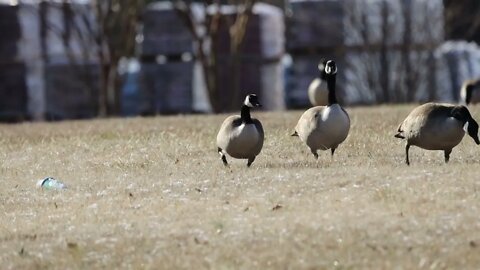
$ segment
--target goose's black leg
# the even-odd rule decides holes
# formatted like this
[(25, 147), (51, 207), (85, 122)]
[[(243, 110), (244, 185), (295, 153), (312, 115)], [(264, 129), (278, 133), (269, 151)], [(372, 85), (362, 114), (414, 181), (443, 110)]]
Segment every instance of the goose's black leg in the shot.
[(314, 155), (315, 159), (319, 159), (317, 158), (319, 157), (317, 152), (312, 149), (311, 148), (311, 153)]
[(409, 156), (409, 152), (410, 144), (407, 143), (405, 150), (406, 152), (406, 164), (409, 165), (410, 165)]
[(217, 149), (217, 150), (219, 154), (221, 157), (222, 161), (224, 165), (224, 166), (228, 166), (228, 164), (225, 154), (224, 154), (222, 149), (220, 148)]
[(254, 161), (256, 157), (251, 157), (253, 158), (249, 158), (247, 163), (247, 167), (250, 167), (251, 165)]
[(445, 163), (448, 163), (449, 161), (450, 155), (452, 151), (452, 149), (447, 149), (449, 150), (444, 150)]
[(332, 158), (333, 158), (336, 148), (331, 148), (331, 154)]

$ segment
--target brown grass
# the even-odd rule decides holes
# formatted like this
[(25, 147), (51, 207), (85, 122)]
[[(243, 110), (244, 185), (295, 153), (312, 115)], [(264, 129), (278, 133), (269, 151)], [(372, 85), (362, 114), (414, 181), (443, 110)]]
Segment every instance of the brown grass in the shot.
[[(432, 152), (411, 148), (411, 167), (404, 165), (404, 143), (393, 137), (398, 124), (408, 113), (412, 106), (351, 108), (352, 128), (347, 141), (339, 147), (333, 161), (325, 151), (317, 162), (298, 138), (288, 137), (301, 112), (255, 113), (263, 122), (266, 132), (266, 141), (263, 151), (249, 170), (245, 165), (246, 161), (232, 160), (230, 168), (224, 168), (216, 152), (215, 135), (225, 115), (164, 117), (141, 119), (125, 119), (10, 125), (0, 125), (0, 172), (2, 187), (0, 191), (0, 264), (2, 269), (66, 268), (197, 269), (396, 269), (476, 269), (480, 264), (480, 155), (472, 140), (468, 137), (453, 151), (450, 164), (444, 165), (442, 152)], [(35, 180), (52, 175), (70, 186), (66, 191), (46, 191), (35, 188)], [(480, 107), (473, 107), (473, 115), (480, 119)]]

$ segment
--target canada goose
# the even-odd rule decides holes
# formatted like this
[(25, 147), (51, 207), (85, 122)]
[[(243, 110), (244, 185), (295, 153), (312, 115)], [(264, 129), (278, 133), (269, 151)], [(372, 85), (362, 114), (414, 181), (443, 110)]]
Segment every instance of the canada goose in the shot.
[(410, 146), (414, 145), (427, 150), (443, 150), (446, 164), (449, 160), (450, 154), (453, 148), (460, 143), (465, 133), (464, 126), (467, 125), (468, 134), (473, 138), (477, 145), (480, 144), (478, 133), (479, 125), (472, 117), (467, 107), (461, 105), (459, 106), (450, 104), (426, 103), (414, 109), (400, 125), (398, 129), (398, 133), (395, 137), (407, 140), (406, 149), (406, 164), (410, 166), (409, 155), (409, 150)]
[(328, 104), (328, 91), (326, 79), (325, 68), (326, 61), (322, 59), (318, 66), (318, 68), (320, 72), (319, 77), (315, 78), (310, 84), (308, 88), (308, 95), (310, 102), (313, 106), (324, 106)]
[(479, 88), (480, 84), (480, 79), (478, 80), (467, 80), (463, 83), (461, 88), (460, 95), (461, 103), (467, 105), (471, 103), (476, 103), (480, 102), (480, 92)]
[(336, 97), (335, 89), (337, 68), (335, 62), (330, 60), (326, 62), (324, 70), (328, 87), (328, 105), (313, 107), (304, 112), (300, 118), (295, 128), (295, 132), (291, 136), (298, 136), (310, 149), (314, 157), (318, 159), (317, 151), (331, 149), (331, 155), (333, 156), (336, 148), (347, 138), (350, 127), (350, 120), (348, 114), (338, 103)]
[(230, 116), (225, 119), (217, 135), (217, 140), (218, 152), (220, 155), (224, 165), (227, 166), (228, 164), (225, 154), (226, 153), (234, 158), (241, 159), (248, 159), (247, 165), (249, 168), (259, 153), (260, 153), (263, 146), (264, 136), (264, 131), (261, 122), (255, 118), (251, 118), (250, 111), (251, 108), (261, 106), (256, 95), (254, 93), (246, 96), (244, 103), (241, 108), (241, 115)]

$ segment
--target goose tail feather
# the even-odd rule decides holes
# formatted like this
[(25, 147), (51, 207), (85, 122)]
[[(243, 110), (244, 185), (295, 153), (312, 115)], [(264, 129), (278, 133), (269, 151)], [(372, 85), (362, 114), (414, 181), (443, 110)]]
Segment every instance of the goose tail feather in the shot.
[(405, 139), (405, 136), (403, 134), (402, 125), (403, 123), (398, 127), (397, 132), (399, 132), (395, 135), (394, 136), (394, 137), (402, 139)]

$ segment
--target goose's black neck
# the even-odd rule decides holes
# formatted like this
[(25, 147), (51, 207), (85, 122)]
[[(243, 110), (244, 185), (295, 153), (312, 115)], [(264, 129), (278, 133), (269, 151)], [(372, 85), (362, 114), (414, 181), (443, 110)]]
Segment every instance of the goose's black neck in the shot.
[(241, 109), (241, 118), (243, 123), (248, 124), (252, 123), (252, 121), (250, 113), (250, 107), (243, 105)]
[(329, 106), (335, 104), (337, 104), (336, 91), (336, 74), (328, 74), (327, 77), (328, 95), (328, 104)]
[(327, 77), (326, 73), (323, 69), (321, 72), (320, 70), (320, 76), (319, 77), (321, 80), (325, 81)]
[(470, 102), (472, 97), (473, 91), (473, 87), (472, 85), (468, 85), (467, 87), (466, 85), (466, 98), (465, 103), (468, 105)]

